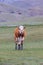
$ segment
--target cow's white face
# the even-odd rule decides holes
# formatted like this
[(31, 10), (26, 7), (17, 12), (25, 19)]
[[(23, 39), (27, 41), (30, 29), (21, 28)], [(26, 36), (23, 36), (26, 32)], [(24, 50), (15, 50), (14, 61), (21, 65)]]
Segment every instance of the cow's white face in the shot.
[(24, 32), (24, 28), (25, 27), (21, 26), (19, 28), (19, 33), (23, 33)]

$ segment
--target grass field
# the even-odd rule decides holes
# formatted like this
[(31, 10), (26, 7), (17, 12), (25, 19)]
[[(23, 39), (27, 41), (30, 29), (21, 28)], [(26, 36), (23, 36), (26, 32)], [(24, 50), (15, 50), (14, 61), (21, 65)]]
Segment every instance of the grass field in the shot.
[(27, 36), (25, 39), (24, 44), (24, 50), (20, 50), (19, 52), (19, 50), (15, 50), (14, 36), (14, 31), (15, 27), (0, 27), (0, 65), (43, 65), (43, 25), (38, 25), (36, 26), (26, 26)]

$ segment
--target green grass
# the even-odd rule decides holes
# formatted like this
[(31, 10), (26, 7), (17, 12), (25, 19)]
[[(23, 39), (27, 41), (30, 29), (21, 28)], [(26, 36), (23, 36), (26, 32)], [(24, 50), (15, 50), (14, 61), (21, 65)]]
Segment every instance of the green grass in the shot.
[(14, 36), (14, 31), (15, 27), (0, 27), (0, 65), (43, 65), (43, 26), (39, 25), (41, 26), (26, 26), (27, 36), (25, 39), (24, 44), (24, 50), (15, 50)]

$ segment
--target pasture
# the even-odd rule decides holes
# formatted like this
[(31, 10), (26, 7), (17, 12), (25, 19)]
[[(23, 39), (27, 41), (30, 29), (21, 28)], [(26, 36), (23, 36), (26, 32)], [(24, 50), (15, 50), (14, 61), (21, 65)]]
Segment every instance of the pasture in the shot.
[(24, 42), (24, 50), (15, 50), (14, 36), (14, 31), (15, 27), (0, 27), (0, 65), (43, 65), (43, 25), (35, 25), (37, 26), (33, 25), (34, 26), (30, 25), (32, 26), (26, 26), (27, 35)]

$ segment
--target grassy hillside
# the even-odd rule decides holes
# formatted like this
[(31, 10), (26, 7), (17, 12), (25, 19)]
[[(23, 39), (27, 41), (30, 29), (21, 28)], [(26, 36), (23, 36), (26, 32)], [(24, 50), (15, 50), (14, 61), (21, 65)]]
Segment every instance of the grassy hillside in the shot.
[(0, 27), (0, 65), (43, 65), (43, 25), (41, 26), (40, 24), (39, 26), (37, 25), (35, 26), (26, 26), (27, 36), (25, 39), (24, 44), (24, 50), (23, 51), (19, 51), (17, 50), (16, 52), (15, 48), (14, 37), (14, 31), (15, 27)]
[(0, 20), (0, 26), (4, 26), (5, 24), (5, 26), (12, 25), (17, 25), (24, 24), (22, 25), (26, 24), (35, 25), (39, 24), (43, 24), (43, 16), (39, 16), (31, 17), (19, 16), (17, 14), (17, 16), (13, 14), (14, 15), (10, 14), (0, 14), (0, 18), (1, 22)]
[[(6, 26), (10, 25), (14, 25), (27, 24), (35, 25), (36, 24), (43, 24), (43, 9), (40, 9), (40, 7), (35, 7), (31, 8), (31, 7), (28, 9), (24, 8), (20, 8), (16, 6), (13, 6), (9, 4), (7, 4), (0, 2), (0, 26), (2, 26), (6, 25)], [(26, 3), (25, 1), (24, 3)], [(18, 2), (19, 4), (19, 1)], [(20, 0), (20, 2), (21, 2), (21, 1)], [(38, 0), (38, 2), (39, 2), (39, 1)]]

